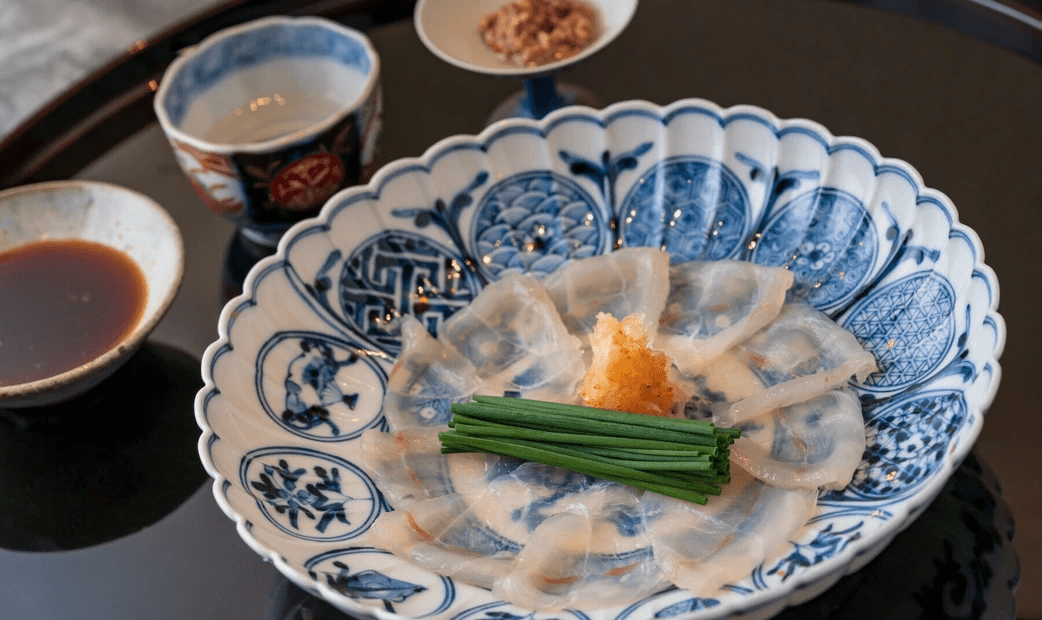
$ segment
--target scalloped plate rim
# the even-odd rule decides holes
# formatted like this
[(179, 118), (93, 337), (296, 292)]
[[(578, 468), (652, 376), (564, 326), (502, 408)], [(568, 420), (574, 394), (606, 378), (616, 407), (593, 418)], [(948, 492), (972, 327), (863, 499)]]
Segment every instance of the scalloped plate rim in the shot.
[(977, 403), (968, 403), (969, 432), (959, 444), (947, 450), (943, 464), (923, 486), (897, 504), (899, 511), (870, 536), (851, 541), (842, 552), (811, 567), (776, 587), (758, 592), (751, 598), (724, 602), (705, 613), (694, 614), (699, 618), (714, 618), (738, 611), (754, 612), (769, 607), (784, 599), (784, 606), (790, 605), (795, 593), (815, 586), (827, 575), (852, 573), (855, 560), (862, 566), (884, 549), (886, 544), (911, 523), (936, 496), (970, 450), (981, 431), (988, 406), (992, 403), (1001, 380), (1001, 366), (998, 361), (1006, 343), (1006, 325), (998, 311), (999, 289), (995, 272), (984, 263), (984, 249), (976, 232), (960, 222), (956, 207), (944, 192), (926, 186), (919, 172), (905, 160), (883, 157), (872, 143), (854, 136), (833, 136), (823, 125), (805, 118), (780, 119), (768, 110), (747, 103), (724, 108), (704, 99), (692, 98), (661, 106), (640, 99), (615, 103), (601, 111), (575, 106), (555, 111), (542, 120), (512, 119), (495, 123), (476, 135), (453, 135), (439, 140), (418, 157), (397, 159), (381, 167), (367, 184), (344, 189), (329, 199), (319, 215), (295, 224), (280, 240), (276, 254), (262, 260), (250, 270), (241, 293), (223, 307), (218, 324), (219, 337), (205, 351), (202, 361), (204, 385), (195, 396), (196, 421), (203, 432), (198, 443), (201, 462), (213, 479), (213, 494), (222, 511), (235, 523), (238, 533), (250, 547), (296, 584), (327, 599), (341, 609), (384, 620), (400, 620), (407, 617), (360, 604), (292, 567), (277, 550), (268, 548), (250, 533), (250, 522), (233, 508), (225, 496), (224, 486), (235, 484), (221, 476), (209, 455), (209, 445), (219, 440), (206, 419), (206, 405), (210, 397), (220, 393), (211, 373), (218, 358), (233, 349), (228, 329), (243, 306), (256, 305), (255, 290), (269, 271), (294, 270), (287, 257), (295, 240), (304, 232), (328, 228), (332, 219), (356, 202), (368, 198), (378, 199), (384, 184), (395, 176), (418, 168), (428, 173), (438, 158), (455, 148), (463, 147), (484, 150), (501, 135), (513, 131), (535, 131), (545, 137), (558, 125), (574, 119), (595, 120), (604, 128), (625, 114), (644, 114), (659, 118), (667, 126), (670, 118), (687, 110), (716, 116), (724, 125), (738, 118), (751, 118), (769, 127), (777, 136), (789, 131), (810, 132), (830, 153), (839, 148), (855, 148), (874, 165), (875, 172), (884, 167), (894, 168), (906, 176), (915, 189), (917, 206), (926, 200), (936, 203), (950, 220), (950, 232), (957, 231), (968, 239), (974, 255), (973, 269), (989, 284), (990, 302), (982, 320), (993, 322), (996, 340), (990, 359), (994, 368), (986, 392)]

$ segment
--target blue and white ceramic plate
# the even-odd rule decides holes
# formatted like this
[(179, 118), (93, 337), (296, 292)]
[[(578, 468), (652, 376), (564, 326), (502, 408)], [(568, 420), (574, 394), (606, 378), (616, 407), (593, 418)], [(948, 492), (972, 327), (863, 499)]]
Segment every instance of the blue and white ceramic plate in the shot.
[(248, 544), (294, 582), (351, 614), (374, 617), (473, 620), (534, 615), (496, 599), (487, 591), (424, 571), (382, 551), (355, 542), (389, 506), (359, 464), (358, 437), (365, 429), (386, 427), (381, 411), (386, 379), (401, 344), (393, 328), (395, 314), (413, 313), (433, 331), (489, 283), (515, 268), (541, 277), (568, 261), (628, 246), (663, 247), (675, 261), (734, 258), (787, 267), (795, 273), (795, 292), (848, 328), (876, 357), (879, 370), (855, 388), (863, 401), (869, 444), (851, 486), (819, 497), (819, 511), (783, 552), (709, 600), (672, 588), (626, 608), (565, 613), (581, 620), (646, 620), (654, 617), (715, 618), (735, 614), (761, 619), (816, 595), (875, 556), (929, 504), (973, 445), (998, 385), (1005, 332), (995, 275), (985, 264), (978, 236), (959, 222), (955, 208), (943, 194), (926, 187), (911, 165), (881, 157), (873, 146), (857, 138), (837, 138), (812, 121), (780, 119), (749, 105), (723, 109), (705, 100), (683, 100), (663, 108), (637, 100), (598, 111), (568, 107), (538, 122), (509, 119), (477, 135), (443, 139), (420, 158), (397, 161), (381, 169), (369, 184), (335, 194), (319, 217), (296, 224), (283, 238), (277, 254), (252, 269), (242, 295), (229, 302), (219, 320), (220, 339), (209, 347), (202, 362), (206, 385), (196, 400), (202, 462), (213, 477), (216, 499)]

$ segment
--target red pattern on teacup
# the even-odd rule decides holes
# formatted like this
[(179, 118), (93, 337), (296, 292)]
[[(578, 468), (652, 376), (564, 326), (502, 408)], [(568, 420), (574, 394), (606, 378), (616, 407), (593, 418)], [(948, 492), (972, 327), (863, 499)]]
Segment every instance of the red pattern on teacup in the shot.
[(297, 211), (311, 209), (321, 204), (337, 191), (344, 176), (344, 168), (339, 158), (334, 154), (327, 152), (319, 152), (308, 155), (285, 166), (272, 178), (269, 188), (273, 200), (286, 208)]

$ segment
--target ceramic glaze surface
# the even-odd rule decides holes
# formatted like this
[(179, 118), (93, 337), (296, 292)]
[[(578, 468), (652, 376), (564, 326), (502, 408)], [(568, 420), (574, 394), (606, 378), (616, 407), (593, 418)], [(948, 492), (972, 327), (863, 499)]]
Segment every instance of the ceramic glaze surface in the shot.
[(144, 307), (136, 323), (128, 328), (122, 340), (98, 356), (64, 373), (24, 384), (0, 386), (0, 407), (11, 408), (33, 407), (60, 402), (82, 393), (110, 375), (140, 346), (169, 308), (180, 286), (184, 268), (184, 247), (179, 229), (164, 208), (146, 196), (125, 188), (105, 183), (82, 181), (59, 181), (16, 187), (0, 192), (0, 252), (43, 239), (54, 240), (72, 239), (99, 243), (123, 253), (141, 269), (146, 286)]
[[(378, 488), (359, 467), (359, 431), (386, 427), (381, 411), (387, 376), (401, 347), (395, 317), (412, 313), (432, 333), (488, 284), (518, 270), (541, 278), (571, 260), (638, 245), (666, 248), (675, 260), (736, 258), (789, 268), (796, 278), (791, 294), (828, 313), (875, 356), (879, 370), (853, 388), (863, 404), (869, 445), (849, 487), (820, 494), (817, 512), (780, 554), (763, 562), (752, 574), (705, 599), (671, 588), (625, 608), (566, 613), (582, 620), (681, 618), (769, 617), (787, 602), (804, 601), (870, 560), (928, 504), (970, 450), (998, 385), (1005, 327), (997, 312), (998, 288), (975, 233), (958, 222), (955, 209), (943, 194), (925, 187), (908, 163), (883, 158), (862, 139), (834, 137), (813, 121), (780, 119), (749, 105), (724, 109), (704, 100), (684, 100), (665, 107), (630, 101), (597, 112), (584, 108), (561, 109), (541, 121), (510, 120), (495, 124), (478, 136), (457, 136), (435, 144), (422, 158), (395, 162), (380, 170), (368, 185), (339, 192), (318, 216), (290, 229), (276, 254), (252, 269), (244, 294), (226, 305), (219, 324), (220, 338), (206, 352), (196, 414), (204, 433), (200, 449), (218, 501), (248, 543), (292, 579), (349, 613), (382, 618), (423, 617), (457, 620), (534, 615), (496, 599), (486, 590), (437, 576), (358, 542), (379, 512), (389, 510)], [(511, 542), (500, 534), (489, 547)], [(600, 558), (608, 565), (624, 555)], [(625, 514), (614, 525), (625, 531)]]
[(316, 215), (326, 200), (339, 190), (368, 179), (375, 156), (376, 141), (382, 126), (382, 94), (379, 82), (379, 57), (364, 34), (332, 21), (315, 17), (277, 17), (253, 20), (218, 32), (183, 52), (165, 71), (153, 104), (157, 118), (189, 183), (210, 209), (233, 222), (255, 243), (274, 248), (283, 232), (296, 221)]

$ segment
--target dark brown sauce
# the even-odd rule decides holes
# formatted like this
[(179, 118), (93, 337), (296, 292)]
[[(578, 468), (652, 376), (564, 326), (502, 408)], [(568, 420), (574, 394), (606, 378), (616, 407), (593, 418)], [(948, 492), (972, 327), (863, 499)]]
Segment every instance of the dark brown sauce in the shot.
[(28, 244), (0, 253), (0, 386), (24, 383), (58, 375), (96, 358), (125, 338), (136, 326), (143, 312), (147, 295), (147, 284), (140, 268), (124, 253), (99, 243), (79, 240), (48, 240)]

